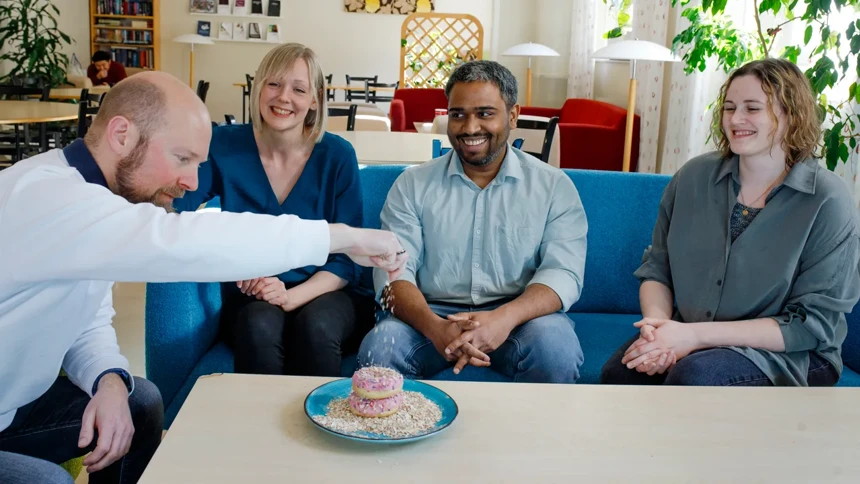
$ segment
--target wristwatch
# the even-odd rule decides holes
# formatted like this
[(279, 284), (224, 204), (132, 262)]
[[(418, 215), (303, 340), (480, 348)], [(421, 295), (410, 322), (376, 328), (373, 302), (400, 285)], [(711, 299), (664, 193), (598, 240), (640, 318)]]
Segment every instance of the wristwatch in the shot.
[(114, 368), (103, 371), (95, 380), (93, 385), (92, 394), (95, 395), (98, 389), (98, 385), (102, 377), (108, 374), (114, 373), (120, 376), (124, 382), (129, 393), (131, 393), (133, 389), (132, 378), (130, 374), (126, 371), (120, 368)]

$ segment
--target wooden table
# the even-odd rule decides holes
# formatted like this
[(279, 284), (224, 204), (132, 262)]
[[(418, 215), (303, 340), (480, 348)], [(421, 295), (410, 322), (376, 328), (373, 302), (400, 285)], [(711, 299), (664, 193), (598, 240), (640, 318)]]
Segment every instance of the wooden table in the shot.
[[(78, 116), (78, 105), (74, 104), (53, 102), (31, 101), (0, 100), (0, 125), (7, 124), (24, 124), (76, 120)], [(45, 124), (40, 124), (39, 130), (40, 146), (41, 153), (48, 150), (47, 128)], [(29, 143), (29, 139), (25, 134), (25, 142)]]
[[(50, 90), (50, 99), (55, 100), (79, 100), (81, 96), (82, 88), (56, 88)], [(111, 87), (107, 86), (95, 86), (88, 89), (90, 94), (100, 95), (109, 91)]]
[(445, 433), (411, 444), (387, 445), (352, 442), (324, 433), (306, 419), (302, 404), (308, 392), (329, 379), (301, 377), (236, 375), (227, 374), (200, 378), (141, 479), (142, 484), (271, 482), (346, 483), (359, 482), (458, 483), (631, 482), (638, 483), (713, 482), (857, 482), (860, 471), (860, 388), (716, 388), (430, 382), (453, 396), (461, 414)]
[(23, 124), (75, 120), (78, 116), (78, 106), (74, 104), (51, 102), (25, 101), (18, 101), (0, 100), (0, 124)]
[(451, 146), (446, 135), (408, 132), (356, 131), (344, 131), (335, 133), (350, 142), (355, 149), (359, 164), (418, 164), (428, 161), (433, 158), (432, 142), (436, 139), (441, 140), (443, 148)]
[[(325, 89), (333, 90), (365, 91), (364, 86), (327, 85)], [(397, 89), (393, 87), (375, 87), (369, 90), (375, 91), (384, 92), (393, 92)], [(240, 83), (233, 83), (233, 86), (236, 87), (247, 88), (247, 82), (242, 82)]]

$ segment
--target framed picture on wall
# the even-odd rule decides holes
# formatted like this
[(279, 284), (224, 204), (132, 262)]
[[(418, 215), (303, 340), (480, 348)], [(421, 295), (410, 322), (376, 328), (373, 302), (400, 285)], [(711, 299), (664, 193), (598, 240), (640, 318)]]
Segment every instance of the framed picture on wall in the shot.
[(344, 0), (344, 11), (358, 13), (407, 15), (418, 12), (421, 13), (430, 12), (435, 10), (435, 0)]
[(190, 9), (192, 13), (201, 13), (216, 14), (217, 10), (217, 5), (216, 0), (191, 0)]

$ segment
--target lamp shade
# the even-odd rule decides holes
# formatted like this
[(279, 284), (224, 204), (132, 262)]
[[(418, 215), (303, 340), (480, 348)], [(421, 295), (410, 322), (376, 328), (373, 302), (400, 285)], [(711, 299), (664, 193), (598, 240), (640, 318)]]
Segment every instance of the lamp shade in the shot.
[(185, 34), (174, 38), (173, 42), (189, 44), (214, 44), (214, 42), (211, 38), (203, 36), (196, 34)]
[(640, 40), (626, 40), (612, 43), (594, 52), (593, 57), (598, 58), (621, 60), (633, 60), (652, 61), (677, 62), (681, 60), (671, 52), (671, 50), (663, 46), (653, 42)]
[(512, 46), (502, 53), (503, 56), (544, 57), (559, 56), (559, 53), (547, 46), (540, 44), (529, 42)]

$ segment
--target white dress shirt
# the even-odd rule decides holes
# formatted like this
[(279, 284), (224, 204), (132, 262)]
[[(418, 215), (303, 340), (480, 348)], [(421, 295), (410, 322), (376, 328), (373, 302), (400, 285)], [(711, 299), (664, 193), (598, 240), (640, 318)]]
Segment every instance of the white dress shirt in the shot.
[(128, 371), (128, 362), (120, 353), (111, 323), (114, 313), (111, 297), (112, 281), (155, 282), (195, 281), (208, 282), (239, 280), (281, 273), (297, 267), (326, 264), (331, 239), (326, 221), (307, 221), (296, 217), (227, 213), (170, 213), (149, 203), (133, 204), (109, 191), (99, 168), (81, 140), (62, 150), (54, 150), (18, 163), (0, 173), (0, 432), (10, 425), (17, 409), (42, 396), (56, 379), (61, 366), (75, 384), (91, 396), (96, 378), (104, 371), (117, 368)]

